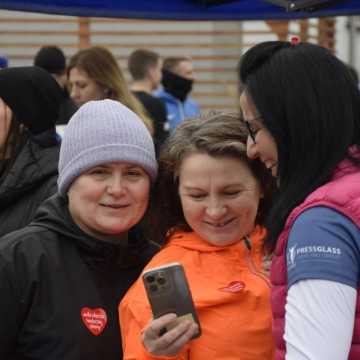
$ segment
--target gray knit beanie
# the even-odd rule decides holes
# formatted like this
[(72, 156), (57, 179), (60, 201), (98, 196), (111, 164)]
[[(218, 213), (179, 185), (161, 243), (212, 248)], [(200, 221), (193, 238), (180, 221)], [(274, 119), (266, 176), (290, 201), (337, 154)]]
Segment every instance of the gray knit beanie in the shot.
[(73, 115), (65, 129), (60, 149), (58, 186), (60, 194), (66, 194), (72, 182), (83, 173), (93, 167), (107, 162), (122, 161), (136, 164), (142, 167), (149, 175), (152, 181), (156, 180), (157, 172), (157, 163), (155, 155), (154, 144), (151, 135), (142, 121), (135, 113), (117, 101), (107, 99), (98, 101), (90, 101), (85, 104)]

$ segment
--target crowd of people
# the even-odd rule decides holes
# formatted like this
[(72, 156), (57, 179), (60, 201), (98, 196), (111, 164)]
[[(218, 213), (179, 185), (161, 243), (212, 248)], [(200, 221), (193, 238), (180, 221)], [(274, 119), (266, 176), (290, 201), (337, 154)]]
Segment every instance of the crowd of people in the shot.
[[(359, 306), (360, 250), (360, 94), (356, 78), (350, 68), (328, 50), (318, 45), (296, 41), (269, 41), (252, 46), (238, 62), (239, 112), (202, 112), (190, 95), (195, 78), (192, 60), (187, 57), (162, 57), (154, 51), (140, 48), (128, 55), (128, 69), (133, 81), (128, 83), (114, 55), (106, 48), (95, 46), (80, 50), (67, 60), (61, 49), (55, 46), (43, 47), (35, 56), (33, 66), (0, 69), (0, 358), (12, 360), (38, 359), (177, 360), (354, 360), (360, 358), (360, 310)], [(170, 310), (154, 318), (143, 280), (143, 272), (178, 262), (184, 269), (199, 323)]]

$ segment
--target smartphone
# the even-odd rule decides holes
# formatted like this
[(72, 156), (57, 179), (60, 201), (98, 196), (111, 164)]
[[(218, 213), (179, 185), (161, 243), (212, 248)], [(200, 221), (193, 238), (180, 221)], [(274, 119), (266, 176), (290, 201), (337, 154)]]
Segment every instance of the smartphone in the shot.
[(163, 331), (168, 331), (177, 325), (181, 320), (189, 319), (198, 324), (198, 332), (192, 337), (197, 339), (201, 334), (201, 330), (200, 325), (191, 294), (190, 290), (184, 271), (183, 266), (179, 263), (170, 263), (162, 266), (150, 269), (144, 272), (142, 277), (154, 318), (157, 318), (168, 313), (175, 313), (179, 317)]

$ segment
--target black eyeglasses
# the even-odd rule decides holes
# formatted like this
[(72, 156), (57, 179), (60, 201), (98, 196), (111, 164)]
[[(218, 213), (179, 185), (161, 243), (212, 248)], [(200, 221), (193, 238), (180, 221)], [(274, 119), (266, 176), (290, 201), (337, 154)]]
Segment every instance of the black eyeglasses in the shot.
[(248, 133), (250, 137), (254, 143), (256, 142), (255, 139), (257, 131), (254, 131), (251, 127), (251, 126), (250, 122), (261, 119), (263, 117), (260, 115), (256, 117), (255, 117), (249, 121), (250, 120), (243, 120), (247, 129)]
[(244, 120), (245, 125), (247, 129), (249, 135), (253, 142), (255, 143), (255, 137), (256, 135), (251, 128), (251, 127), (248, 121), (246, 120)]

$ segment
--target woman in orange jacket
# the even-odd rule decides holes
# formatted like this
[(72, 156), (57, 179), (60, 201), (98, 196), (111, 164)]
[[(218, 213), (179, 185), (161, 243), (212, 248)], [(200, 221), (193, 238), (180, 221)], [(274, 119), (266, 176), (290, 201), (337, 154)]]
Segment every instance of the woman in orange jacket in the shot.
[(149, 360), (153, 359), (200, 360), (269, 360), (273, 358), (273, 340), (271, 332), (271, 315), (269, 297), (269, 282), (263, 268), (263, 240), (266, 232), (261, 225), (271, 198), (273, 184), (269, 173), (256, 161), (246, 159), (246, 134), (238, 117), (222, 113), (186, 121), (179, 126), (168, 140), (161, 154), (159, 179), (154, 196), (156, 200), (152, 214), (151, 224), (158, 239), (162, 240), (163, 248), (150, 262), (144, 270), (174, 262), (180, 262), (184, 268), (201, 326), (201, 336), (194, 340), (190, 340), (198, 330), (197, 325), (189, 320), (180, 321), (174, 328), (164, 333), (163, 329), (176, 319), (176, 314), (167, 314), (154, 320), (141, 277), (131, 288), (120, 304), (120, 320), (124, 360)]

